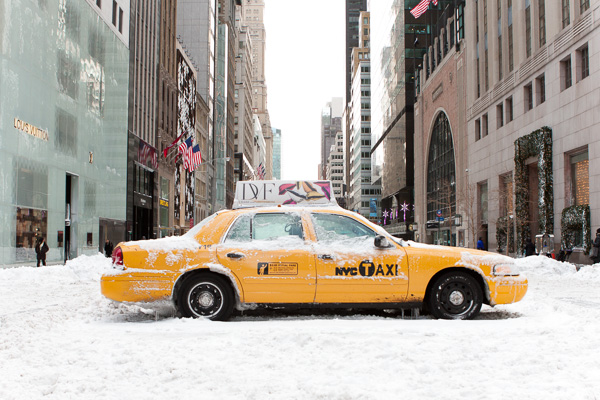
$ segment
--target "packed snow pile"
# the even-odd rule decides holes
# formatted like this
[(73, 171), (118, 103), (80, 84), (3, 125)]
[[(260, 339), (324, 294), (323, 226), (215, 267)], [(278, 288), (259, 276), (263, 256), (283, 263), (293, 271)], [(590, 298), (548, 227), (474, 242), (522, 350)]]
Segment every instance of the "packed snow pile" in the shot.
[(599, 399), (600, 391), (598, 352), (600, 345), (600, 266), (577, 267), (544, 257), (530, 257), (514, 260), (529, 280), (529, 291), (522, 302), (485, 309), (475, 321), (443, 321), (408, 313), (404, 320), (399, 313), (342, 311), (329, 312), (265, 310), (246, 311), (226, 323), (176, 318), (171, 304), (118, 304), (101, 296), (99, 282), (101, 275), (111, 270), (111, 261), (100, 254), (90, 257), (83, 256), (59, 266), (0, 269), (0, 399), (78, 398), (89, 399), (125, 398), (130, 399), (167, 398), (250, 399), (396, 399), (400, 396), (422, 399), (564, 399)]

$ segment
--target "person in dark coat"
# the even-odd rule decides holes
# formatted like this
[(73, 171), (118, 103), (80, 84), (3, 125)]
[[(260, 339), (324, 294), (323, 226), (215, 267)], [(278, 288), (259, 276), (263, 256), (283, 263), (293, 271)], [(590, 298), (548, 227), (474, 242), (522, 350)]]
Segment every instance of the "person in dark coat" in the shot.
[(477, 243), (477, 249), (480, 250), (485, 250), (484, 242), (483, 241), (481, 237), (479, 237), (479, 239)]
[(535, 246), (530, 238), (528, 238), (525, 247), (525, 256), (531, 256), (536, 254), (536, 250)]
[(112, 254), (114, 247), (113, 243), (107, 239), (104, 246), (105, 256), (110, 258)]
[(600, 262), (600, 227), (596, 232), (596, 237), (593, 243), (591, 258), (594, 263), (595, 264)]
[(42, 236), (36, 245), (35, 249), (37, 258), (37, 267), (40, 267), (40, 263), (42, 263), (45, 267), (46, 265), (46, 254), (49, 250), (48, 244), (47, 246), (44, 236), (43, 238)]

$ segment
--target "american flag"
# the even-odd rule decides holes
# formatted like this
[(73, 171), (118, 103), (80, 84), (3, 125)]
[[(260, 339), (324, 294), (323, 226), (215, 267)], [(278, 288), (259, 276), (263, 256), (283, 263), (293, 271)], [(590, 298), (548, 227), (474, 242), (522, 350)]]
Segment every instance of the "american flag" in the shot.
[(432, 1), (434, 5), (438, 5), (438, 0), (421, 0), (410, 12), (415, 18), (419, 18), (428, 8)]
[(192, 145), (192, 137), (189, 137), (188, 139), (181, 143), (178, 147), (178, 154), (182, 156), (184, 165), (184, 168), (187, 168), (188, 164), (188, 157), (192, 158), (191, 157)]
[(201, 152), (198, 144), (192, 148), (192, 151), (190, 159), (188, 163), (188, 167), (187, 168), (189, 172), (193, 171), (196, 167), (202, 163)]
[(157, 155), (156, 151), (153, 147), (141, 140), (139, 141), (138, 156), (138, 161), (143, 165), (147, 166), (149, 161), (153, 168), (157, 169), (158, 167)]
[(264, 167), (262, 163), (261, 162), (257, 168), (258, 179), (260, 180), (264, 180), (265, 178), (265, 172), (266, 172)]

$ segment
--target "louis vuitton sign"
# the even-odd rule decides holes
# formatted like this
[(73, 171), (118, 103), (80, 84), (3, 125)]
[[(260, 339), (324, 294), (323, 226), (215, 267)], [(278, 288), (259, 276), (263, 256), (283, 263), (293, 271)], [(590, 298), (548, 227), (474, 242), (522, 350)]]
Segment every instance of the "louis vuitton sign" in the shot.
[(17, 118), (14, 118), (14, 126), (15, 128), (35, 137), (43, 140), (48, 142), (49, 138), (48, 130), (41, 129), (28, 123)]

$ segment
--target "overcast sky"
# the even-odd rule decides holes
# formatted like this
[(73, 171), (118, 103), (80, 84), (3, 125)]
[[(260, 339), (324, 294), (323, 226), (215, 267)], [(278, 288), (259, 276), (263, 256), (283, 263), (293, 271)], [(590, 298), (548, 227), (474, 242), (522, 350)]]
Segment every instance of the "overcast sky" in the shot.
[(345, 97), (345, 9), (343, 0), (305, 0), (301, 2), (293, 2), (277, 0), (265, 0), (266, 58), (265, 74), (268, 91), (268, 108), (272, 127), (282, 130), (282, 179), (295, 180), (318, 179), (317, 170), (320, 158), (320, 149), (321, 109), (334, 97)]

